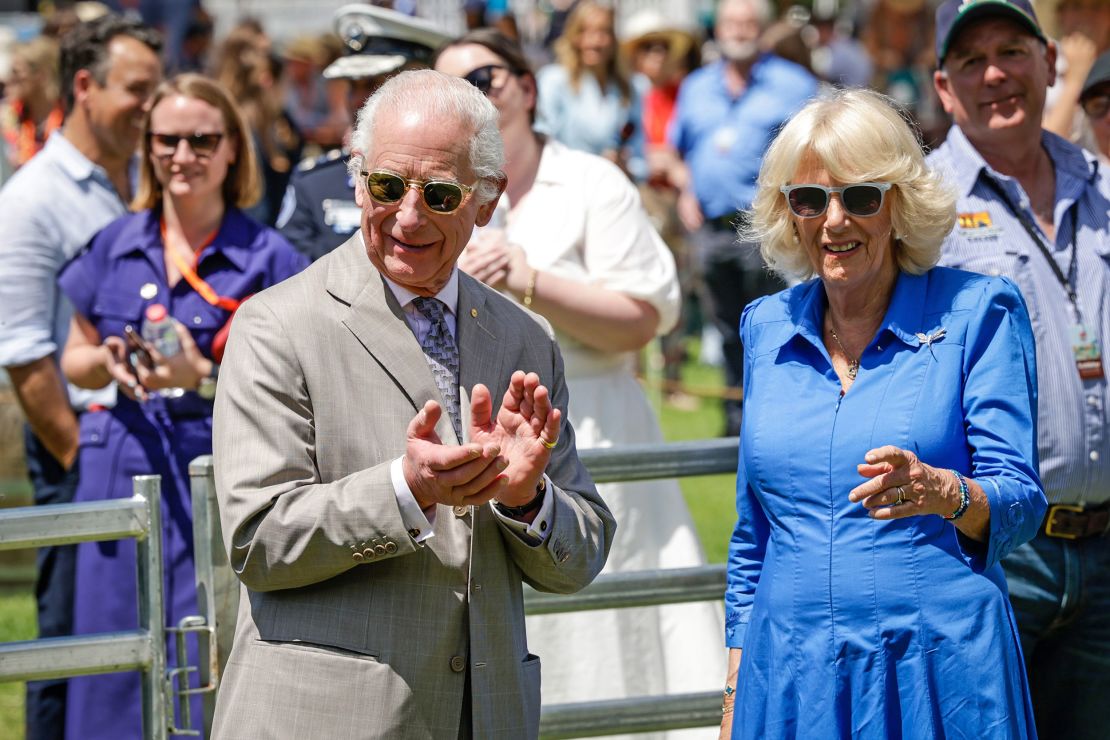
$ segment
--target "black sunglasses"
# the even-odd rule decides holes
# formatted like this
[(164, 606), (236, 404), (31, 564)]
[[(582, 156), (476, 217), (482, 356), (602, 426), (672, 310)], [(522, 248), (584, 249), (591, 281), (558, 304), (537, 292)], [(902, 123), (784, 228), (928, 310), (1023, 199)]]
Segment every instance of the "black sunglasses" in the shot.
[(475, 86), (479, 91), (488, 96), (491, 90), (498, 90), (503, 87), (510, 71), (507, 66), (496, 64), (490, 64), (475, 69), (463, 76), (464, 80)]
[(426, 180), (406, 179), (395, 173), (380, 170), (372, 172), (360, 172), (364, 178), (367, 191), (374, 200), (382, 204), (391, 205), (399, 203), (404, 197), (409, 187), (419, 187), (425, 204), (433, 213), (448, 214), (458, 209), (473, 191), (473, 187), (450, 180)]
[(889, 183), (866, 182), (846, 186), (830, 187), (814, 184), (804, 184), (784, 186), (780, 187), (780, 191), (785, 194), (791, 212), (800, 218), (815, 218), (824, 214), (828, 206), (831, 194), (839, 194), (843, 207), (850, 215), (861, 217), (875, 216), (882, 207), (885, 193), (893, 186)]
[(196, 133), (189, 135), (181, 135), (162, 133), (148, 132), (147, 136), (150, 143), (151, 152), (154, 156), (163, 157), (170, 157), (175, 153), (180, 142), (184, 140), (195, 155), (199, 157), (209, 157), (213, 155), (225, 135), (224, 133)]

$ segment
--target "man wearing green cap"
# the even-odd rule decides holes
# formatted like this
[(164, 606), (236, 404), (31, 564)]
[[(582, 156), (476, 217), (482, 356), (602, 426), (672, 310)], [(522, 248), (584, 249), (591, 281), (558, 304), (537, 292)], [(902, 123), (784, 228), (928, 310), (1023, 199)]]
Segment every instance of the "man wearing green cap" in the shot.
[[(957, 226), (945, 241), (943, 264), (1011, 278), (1023, 293), (1032, 320), (1036, 342), (1039, 410), (1037, 424), (1041, 477), (1050, 505), (1039, 535), (1003, 561), (1026, 662), (1040, 737), (1106, 738), (1105, 705), (1110, 693), (1110, 444), (1110, 402), (1104, 353), (1110, 336), (1110, 186), (1091, 155), (1041, 127), (1047, 88), (1055, 78), (1056, 45), (1046, 39), (1028, 0), (947, 0), (937, 9), (935, 88), (954, 123), (944, 144), (929, 156), (931, 164), (946, 174), (959, 195)], [(991, 516), (1010, 516), (992, 500)]]

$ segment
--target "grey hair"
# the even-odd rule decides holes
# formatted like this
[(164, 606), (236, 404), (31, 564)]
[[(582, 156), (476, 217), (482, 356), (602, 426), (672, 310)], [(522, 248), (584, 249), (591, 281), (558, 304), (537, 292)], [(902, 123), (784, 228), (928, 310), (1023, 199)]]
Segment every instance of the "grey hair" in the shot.
[(351, 139), (352, 154), (347, 166), (352, 179), (362, 187), (360, 173), (363, 168), (364, 154), (372, 150), (375, 120), (379, 110), (417, 110), (427, 114), (429, 119), (458, 126), (457, 135), (470, 139), (469, 164), (479, 180), (474, 194), (479, 203), (487, 203), (498, 196), (505, 160), (503, 144), (498, 126), (499, 115), (497, 109), (476, 87), (462, 79), (429, 69), (402, 72), (389, 79), (365, 103), (358, 114), (356, 127)]
[(896, 241), (895, 256), (901, 271), (920, 275), (937, 264), (943, 241), (956, 222), (956, 195), (926, 163), (919, 139), (891, 99), (868, 89), (841, 90), (809, 103), (785, 125), (765, 154), (758, 180), (758, 189), (750, 214), (750, 226), (741, 230), (740, 239), (760, 242), (763, 258), (773, 271), (787, 278), (807, 279), (815, 274), (805, 249), (797, 240), (793, 217), (779, 187), (788, 184), (806, 159), (812, 157), (836, 180), (846, 183), (871, 181), (891, 183), (891, 217)]

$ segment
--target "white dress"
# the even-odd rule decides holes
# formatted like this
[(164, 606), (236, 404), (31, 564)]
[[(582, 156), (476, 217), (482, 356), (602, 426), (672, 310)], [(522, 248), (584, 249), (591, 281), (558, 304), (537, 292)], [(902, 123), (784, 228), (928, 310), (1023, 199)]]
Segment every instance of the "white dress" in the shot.
[[(508, 216), (507, 239), (525, 248), (530, 266), (575, 281), (602, 286), (650, 302), (660, 312), (660, 334), (673, 326), (678, 316), (680, 294), (672, 255), (651, 225), (635, 189), (624, 174), (609, 161), (547, 141), (534, 186)], [(726, 669), (721, 602), (698, 603), (527, 617), (527, 634), (531, 650), (542, 658), (542, 701), (549, 704), (721, 689)], [(570, 396), (569, 414), (579, 449), (664, 441), (658, 422), (634, 374), (636, 352), (601, 352), (559, 333)], [(603, 573), (698, 566), (706, 560), (676, 479), (598, 485), (599, 491), (618, 521), (617, 534)], [(656, 735), (656, 737), (717, 737), (714, 729)]]

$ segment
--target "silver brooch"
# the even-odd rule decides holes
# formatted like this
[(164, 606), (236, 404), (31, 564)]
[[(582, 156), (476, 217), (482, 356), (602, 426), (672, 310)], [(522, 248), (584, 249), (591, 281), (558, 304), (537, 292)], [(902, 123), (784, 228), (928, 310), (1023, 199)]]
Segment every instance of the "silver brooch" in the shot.
[(915, 335), (921, 344), (921, 345), (928, 346), (941, 339), (946, 335), (946, 329), (942, 327), (929, 334), (919, 332)]

